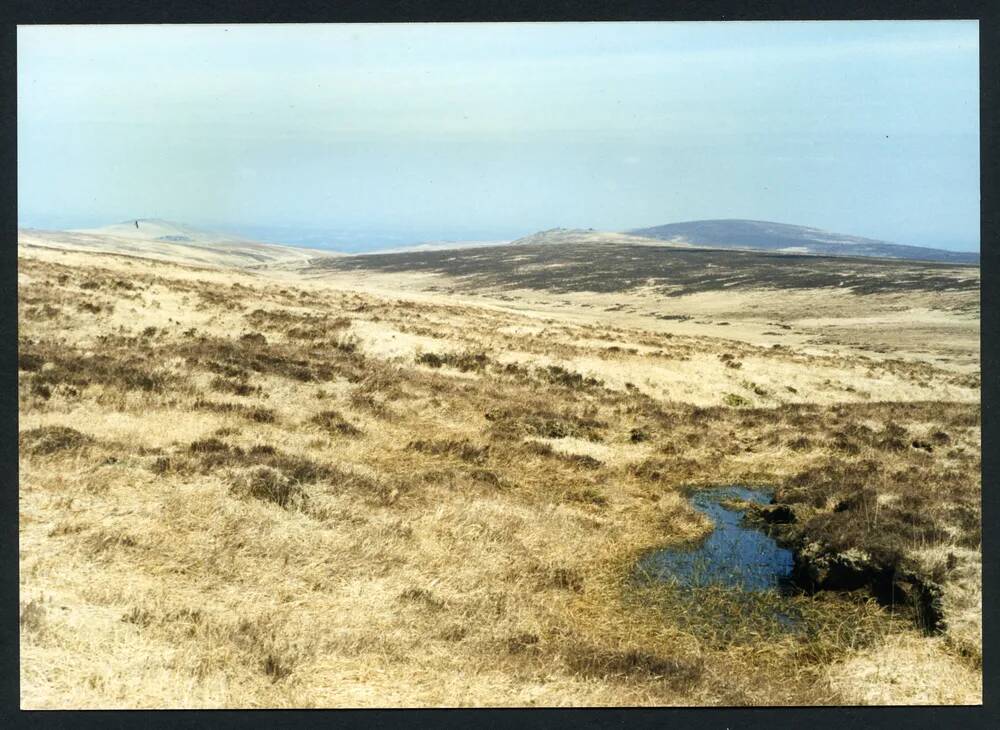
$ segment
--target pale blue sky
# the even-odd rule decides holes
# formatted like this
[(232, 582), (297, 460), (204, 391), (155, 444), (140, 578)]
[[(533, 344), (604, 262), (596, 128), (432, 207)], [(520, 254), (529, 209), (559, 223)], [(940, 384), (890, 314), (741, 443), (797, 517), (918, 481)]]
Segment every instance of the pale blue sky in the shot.
[(891, 22), (472, 24), (175, 26), (37, 26), (18, 29), (18, 166), (20, 223), (40, 227), (92, 226), (137, 217), (155, 217), (351, 248), (436, 238), (505, 238), (557, 226), (619, 230), (701, 218), (753, 218), (805, 225), (917, 245), (976, 250), (979, 244), (978, 24), (973, 21)]

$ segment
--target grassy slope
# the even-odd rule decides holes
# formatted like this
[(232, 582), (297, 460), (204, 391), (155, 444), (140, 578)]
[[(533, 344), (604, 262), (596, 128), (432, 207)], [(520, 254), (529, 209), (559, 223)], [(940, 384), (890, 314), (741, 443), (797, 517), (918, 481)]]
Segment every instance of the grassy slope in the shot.
[[(111, 257), (33, 251), (20, 259), (22, 702), (24, 707), (734, 704), (979, 701), (978, 405), (953, 372), (912, 360), (869, 361), (596, 324), (570, 324), (465, 304), (380, 297), (337, 288)], [(635, 558), (652, 547), (698, 538), (708, 526), (685, 502), (684, 488), (735, 480), (765, 483), (805, 493), (818, 536), (863, 549), (886, 539), (912, 563), (945, 580), (949, 630), (931, 639), (862, 595), (800, 597), (808, 634), (789, 636), (752, 612), (736, 610), (726, 596), (707, 595), (694, 607), (667, 590), (637, 586), (629, 579)], [(630, 375), (651, 365), (683, 382), (696, 366), (700, 407)], [(837, 513), (832, 506), (864, 492), (876, 474), (881, 523), (865, 522), (870, 499)], [(874, 465), (833, 485), (816, 477), (817, 469), (866, 462)], [(934, 445), (932, 450), (886, 447), (880, 433)], [(784, 373), (798, 386), (793, 393), (752, 374)], [(963, 394), (947, 403), (927, 402), (938, 392)]]

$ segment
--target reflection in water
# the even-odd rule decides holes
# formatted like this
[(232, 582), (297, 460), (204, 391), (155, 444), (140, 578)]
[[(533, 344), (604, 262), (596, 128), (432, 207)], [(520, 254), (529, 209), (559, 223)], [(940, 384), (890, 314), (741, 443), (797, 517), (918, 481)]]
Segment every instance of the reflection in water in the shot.
[(761, 504), (769, 503), (769, 496), (765, 492), (734, 486), (698, 491), (691, 500), (694, 507), (711, 518), (715, 524), (715, 529), (701, 544), (687, 549), (674, 549), (657, 551), (646, 556), (639, 565), (639, 570), (654, 579), (674, 582), (682, 586), (696, 588), (715, 584), (753, 592), (780, 588), (787, 580), (793, 569), (793, 555), (790, 551), (780, 547), (773, 539), (759, 531), (741, 525), (743, 512), (722, 506), (721, 502), (728, 500), (752, 501)]

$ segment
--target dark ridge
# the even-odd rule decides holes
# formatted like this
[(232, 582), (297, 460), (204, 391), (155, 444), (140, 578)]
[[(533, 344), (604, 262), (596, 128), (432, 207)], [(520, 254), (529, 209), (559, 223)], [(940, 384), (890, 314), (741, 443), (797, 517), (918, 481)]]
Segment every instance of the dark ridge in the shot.
[(584, 243), (555, 245), (529, 244), (516, 247), (498, 246), (459, 250), (424, 251), (332, 258), (313, 262), (314, 268), (345, 271), (418, 272), (445, 274), (461, 279), (453, 285), (465, 290), (525, 288), (563, 293), (583, 291), (613, 293), (648, 285), (669, 296), (727, 289), (735, 290), (764, 288), (785, 289), (844, 288), (858, 294), (916, 291), (978, 291), (980, 284), (978, 269), (936, 262), (923, 262), (857, 257), (836, 257), (730, 250), (695, 249), (621, 244)]

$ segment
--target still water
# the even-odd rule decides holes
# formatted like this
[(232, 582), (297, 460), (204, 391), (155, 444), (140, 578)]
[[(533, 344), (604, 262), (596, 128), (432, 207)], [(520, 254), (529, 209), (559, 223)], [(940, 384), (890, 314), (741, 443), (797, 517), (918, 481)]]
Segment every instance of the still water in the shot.
[(779, 546), (773, 539), (763, 533), (742, 524), (743, 511), (726, 507), (720, 503), (730, 500), (740, 500), (765, 504), (770, 503), (770, 496), (764, 491), (735, 486), (697, 491), (691, 499), (692, 505), (715, 522), (715, 529), (699, 544), (685, 548), (655, 551), (644, 557), (639, 566), (640, 572), (653, 579), (674, 582), (680, 586), (696, 588), (718, 585), (754, 592), (778, 589), (786, 585), (793, 568), (793, 553)]

